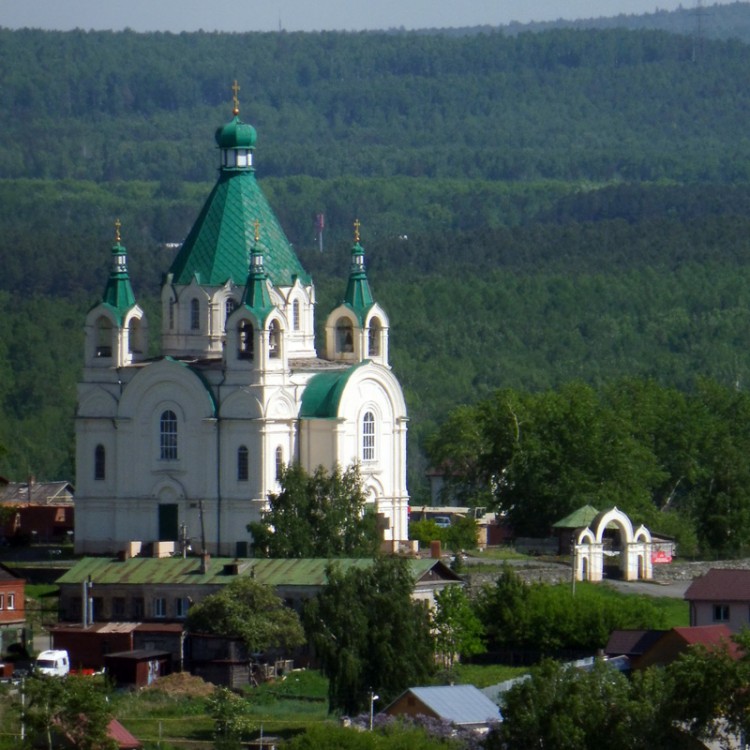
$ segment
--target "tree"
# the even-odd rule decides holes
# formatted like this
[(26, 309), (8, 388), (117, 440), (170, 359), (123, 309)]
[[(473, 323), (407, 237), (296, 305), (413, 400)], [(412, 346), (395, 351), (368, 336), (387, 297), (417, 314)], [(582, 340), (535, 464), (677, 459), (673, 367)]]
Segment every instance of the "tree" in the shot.
[(456, 657), (470, 656), (484, 651), (482, 624), (474, 612), (462, 587), (451, 585), (436, 594), (436, 604), (433, 616), (433, 628), (435, 636), (436, 651), (448, 670), (453, 668)]
[(370, 691), (374, 691), (386, 705), (408, 686), (422, 684), (434, 671), (434, 643), (426, 604), (412, 600), (414, 583), (404, 558), (380, 558), (365, 567), (353, 567), (344, 572), (334, 561), (327, 569), (328, 583), (318, 595), (307, 603), (304, 612), (305, 627), (320, 659), (329, 682), (329, 710), (354, 715), (369, 708)]
[(247, 529), (253, 534), (255, 554), (275, 558), (303, 558), (372, 557), (380, 546), (375, 514), (365, 509), (366, 501), (358, 466), (354, 465), (343, 471), (337, 467), (330, 473), (321, 465), (310, 475), (298, 463), (283, 467), (280, 478), (281, 492), (269, 494), (269, 510), (264, 513), (261, 521), (250, 523)]
[(304, 633), (297, 613), (283, 603), (270, 586), (262, 584), (247, 576), (234, 579), (219, 592), (209, 596), (189, 609), (185, 627), (191, 632), (207, 633), (234, 638), (241, 638), (250, 652), (261, 652), (271, 648), (289, 649), (304, 644)]
[(630, 683), (627, 678), (600, 660), (596, 660), (591, 670), (583, 671), (548, 659), (533, 670), (529, 678), (515, 685), (505, 694), (502, 707), (503, 721), (494, 731), (486, 747), (507, 750), (554, 747), (558, 750), (599, 750), (605, 737), (607, 747), (642, 750), (655, 747), (674, 748), (685, 746), (674, 739), (671, 715), (663, 710), (671, 693), (670, 682), (663, 674), (650, 671), (647, 679), (639, 678)]
[(248, 705), (246, 700), (224, 687), (216, 687), (214, 691), (208, 698), (206, 703), (207, 711), (214, 721), (214, 745), (217, 750), (239, 750), (242, 746), (242, 741), (254, 728), (254, 724), (248, 715)]
[(25, 682), (26, 706), (23, 712), (23, 720), (32, 732), (45, 737), (48, 748), (52, 749), (54, 732), (58, 731), (70, 738), (74, 746), (83, 750), (116, 750), (118, 744), (108, 734), (108, 725), (114, 714), (108, 699), (107, 692), (100, 682), (89, 677), (70, 675), (63, 678), (35, 675)]

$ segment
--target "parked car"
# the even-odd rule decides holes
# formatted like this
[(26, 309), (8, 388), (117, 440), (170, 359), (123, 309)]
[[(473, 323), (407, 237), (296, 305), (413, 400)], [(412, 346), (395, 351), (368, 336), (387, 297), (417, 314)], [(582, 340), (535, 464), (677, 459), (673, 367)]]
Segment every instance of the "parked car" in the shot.
[(433, 520), (438, 528), (447, 528), (451, 526), (451, 520), (449, 516), (435, 516)]

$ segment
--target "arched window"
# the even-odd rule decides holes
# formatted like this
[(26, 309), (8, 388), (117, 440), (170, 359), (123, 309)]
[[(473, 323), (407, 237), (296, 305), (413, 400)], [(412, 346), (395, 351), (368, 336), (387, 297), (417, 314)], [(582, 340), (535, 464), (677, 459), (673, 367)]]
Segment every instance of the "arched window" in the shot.
[(237, 480), (243, 482), (248, 481), (249, 475), (249, 453), (247, 447), (243, 445), (239, 447), (237, 455)]
[(94, 480), (104, 480), (106, 477), (106, 454), (104, 446), (102, 444), (98, 444), (95, 449), (94, 462)]
[(191, 330), (200, 330), (200, 304), (198, 298), (194, 298), (191, 300), (190, 311), (190, 326)]
[(160, 456), (161, 460), (176, 460), (178, 456), (177, 449), (177, 419), (175, 413), (170, 410), (166, 410), (161, 414), (160, 421)]
[(293, 329), (296, 331), (300, 329), (300, 305), (299, 300), (294, 299), (292, 306)]
[(174, 330), (174, 316), (175, 300), (170, 298), (168, 305), (168, 325), (170, 330)]
[(275, 454), (275, 477), (278, 482), (281, 478), (284, 465), (283, 454), (283, 450), (281, 446), (277, 446)]
[(238, 351), (238, 358), (250, 360), (254, 359), (254, 330), (252, 324), (246, 320), (242, 320), (238, 325), (239, 342)]
[(112, 324), (106, 317), (102, 317), (97, 320), (96, 327), (96, 357), (101, 358), (108, 358), (112, 356)]
[(353, 340), (353, 327), (351, 321), (347, 318), (342, 317), (337, 321), (336, 328), (336, 333), (337, 351), (340, 353), (350, 353), (354, 351)]
[(279, 358), (281, 355), (281, 330), (278, 321), (274, 320), (271, 323), (269, 327), (269, 358)]
[(362, 461), (371, 461), (375, 460), (375, 418), (372, 412), (369, 411), (364, 414), (362, 422)]
[(370, 322), (368, 333), (368, 355), (372, 357), (379, 356), (381, 352), (380, 345), (382, 327), (379, 319), (373, 318)]
[(233, 298), (229, 297), (226, 301), (225, 306), (225, 310), (226, 318), (228, 318), (237, 307), (237, 301)]
[(134, 317), (130, 319), (128, 334), (128, 349), (131, 354), (138, 354), (142, 353), (141, 346), (141, 322), (138, 318)]

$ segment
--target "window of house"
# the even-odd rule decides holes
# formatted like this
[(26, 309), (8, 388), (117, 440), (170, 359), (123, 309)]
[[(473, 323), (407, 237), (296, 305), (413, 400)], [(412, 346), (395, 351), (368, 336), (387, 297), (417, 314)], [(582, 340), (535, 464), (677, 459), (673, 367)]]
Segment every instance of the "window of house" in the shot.
[(156, 618), (162, 618), (166, 617), (166, 598), (162, 597), (154, 597), (153, 602), (153, 616)]
[(160, 456), (161, 460), (176, 460), (178, 455), (177, 452), (177, 419), (175, 414), (172, 410), (167, 410), (162, 413), (160, 420)]
[(132, 607), (133, 619), (138, 620), (143, 619), (145, 610), (144, 603), (144, 599), (141, 597), (134, 597), (132, 601)]
[(715, 622), (725, 622), (729, 621), (730, 617), (730, 609), (729, 605), (723, 604), (715, 604), (714, 607), (714, 614), (713, 618)]
[(112, 601), (112, 617), (119, 620), (125, 618), (126, 614), (126, 606), (124, 597), (114, 597)]
[(238, 336), (239, 340), (238, 353), (238, 358), (252, 360), (254, 356), (254, 332), (252, 324), (248, 320), (243, 320), (238, 325)]
[(363, 461), (371, 461), (375, 460), (375, 419), (373, 413), (369, 411), (365, 413), (362, 422), (362, 457)]
[(237, 480), (243, 482), (248, 481), (249, 475), (249, 453), (247, 447), (243, 445), (239, 447), (237, 457)]
[(300, 305), (299, 300), (294, 300), (292, 307), (293, 329), (296, 331), (300, 329)]
[(13, 593), (8, 593), (7, 596), (7, 610), (14, 610), (15, 608), (15, 594)]
[(198, 298), (194, 298), (191, 300), (190, 311), (190, 324), (191, 330), (200, 330), (200, 304)]
[(354, 351), (353, 342), (353, 327), (351, 321), (347, 318), (340, 318), (336, 324), (336, 348), (339, 353), (350, 353)]
[(106, 454), (104, 446), (100, 444), (98, 444), (95, 449), (94, 474), (94, 480), (104, 480), (106, 475)]
[(189, 599), (185, 597), (179, 597), (175, 599), (175, 609), (176, 617), (180, 618), (184, 618), (187, 616), (189, 607)]
[(92, 609), (90, 615), (92, 621), (100, 621), (104, 618), (102, 616), (104, 604), (102, 597), (92, 597), (91, 601), (91, 605)]
[(5, 608), (5, 596), (4, 594), (0, 594), (0, 611), (4, 610)]
[(283, 455), (283, 450), (281, 446), (278, 446), (275, 453), (275, 477), (277, 481), (280, 481), (283, 469), (284, 464)]
[(279, 358), (281, 355), (281, 330), (278, 321), (274, 320), (271, 323), (269, 327), (269, 358)]

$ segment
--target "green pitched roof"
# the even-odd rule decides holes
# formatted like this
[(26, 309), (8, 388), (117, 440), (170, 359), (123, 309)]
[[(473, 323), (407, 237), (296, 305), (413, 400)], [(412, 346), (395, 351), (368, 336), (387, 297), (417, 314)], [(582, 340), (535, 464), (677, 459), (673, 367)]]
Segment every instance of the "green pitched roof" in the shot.
[[(323, 586), (327, 583), (326, 568), (332, 562), (340, 566), (344, 571), (354, 568), (367, 568), (374, 562), (369, 559), (259, 559), (211, 558), (206, 572), (202, 574), (200, 557), (180, 557), (160, 558), (136, 557), (123, 561), (111, 558), (91, 557), (82, 559), (57, 580), (57, 584), (79, 584), (90, 579), (95, 584), (147, 584), (180, 585), (208, 584), (215, 585), (228, 584), (239, 575), (251, 575), (261, 583), (273, 586)], [(407, 564), (416, 582), (434, 568), (444, 564), (432, 559), (410, 559)]]
[(252, 253), (252, 261), (241, 303), (248, 307), (256, 316), (259, 322), (263, 323), (268, 315), (274, 308), (271, 299), (267, 281), (268, 276), (264, 268), (264, 258), (256, 243)]
[(553, 528), (570, 529), (574, 529), (588, 527), (600, 511), (590, 505), (585, 505), (557, 522), (553, 524)]
[(121, 322), (126, 312), (136, 304), (136, 299), (129, 278), (126, 261), (126, 249), (118, 241), (112, 246), (113, 268), (108, 279), (102, 299), (102, 303), (110, 308), (115, 315), (117, 320)]
[(335, 419), (338, 415), (340, 400), (348, 380), (357, 368), (369, 362), (369, 359), (346, 369), (319, 373), (312, 377), (308, 382), (303, 394), (300, 412), (300, 418)]
[(265, 248), (265, 267), (273, 285), (291, 286), (296, 276), (304, 283), (310, 283), (310, 277), (304, 270), (257, 182), (254, 170), (222, 170), (218, 180), (170, 269), (175, 284), (189, 284), (195, 276), (201, 284), (218, 286), (230, 280), (243, 287), (247, 280), (254, 234), (254, 223), (259, 221), (260, 241)]

